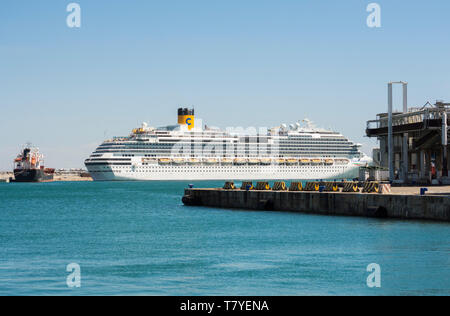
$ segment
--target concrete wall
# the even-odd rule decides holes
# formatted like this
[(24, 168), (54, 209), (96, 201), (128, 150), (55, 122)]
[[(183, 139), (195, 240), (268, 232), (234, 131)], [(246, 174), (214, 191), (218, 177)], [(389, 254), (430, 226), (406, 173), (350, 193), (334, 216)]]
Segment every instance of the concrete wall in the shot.
[(186, 205), (194, 205), (224, 208), (235, 208), (257, 210), (267, 210), (286, 211), (330, 215), (401, 218), (408, 219), (420, 219), (444, 221), (450, 221), (450, 197), (443, 196), (395, 195), (348, 193), (289, 192), (254, 191), (211, 189), (186, 189), (183, 201)]

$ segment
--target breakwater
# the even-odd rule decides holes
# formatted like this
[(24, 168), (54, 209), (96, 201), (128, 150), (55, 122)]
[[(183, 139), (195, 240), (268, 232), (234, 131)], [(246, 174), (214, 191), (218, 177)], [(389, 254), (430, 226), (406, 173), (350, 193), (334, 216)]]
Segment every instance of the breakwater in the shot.
[[(87, 173), (85, 172), (66, 172), (56, 171), (54, 175), (53, 183), (54, 182), (74, 182), (91, 181), (93, 180), (91, 176)], [(14, 178), (14, 174), (11, 172), (2, 172), (4, 173), (0, 173), (0, 183), (5, 183), (14, 182), (10, 180)]]
[(184, 205), (253, 210), (284, 211), (328, 215), (356, 216), (424, 220), (450, 221), (450, 197), (445, 195), (384, 194), (347, 193), (337, 192), (304, 192), (251, 190), (199, 189), (189, 188), (185, 190), (183, 201)]

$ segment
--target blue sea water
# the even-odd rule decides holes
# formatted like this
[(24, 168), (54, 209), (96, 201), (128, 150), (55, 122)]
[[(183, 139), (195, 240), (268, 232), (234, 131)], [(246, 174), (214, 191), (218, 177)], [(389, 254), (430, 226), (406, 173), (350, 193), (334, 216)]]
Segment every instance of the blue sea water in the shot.
[[(186, 183), (151, 182), (145, 183), (84, 182), (76, 183), (55, 182), (38, 184), (0, 184), (0, 295), (261, 295), (450, 295), (450, 225), (445, 223), (323, 216), (276, 212), (258, 212), (182, 206), (181, 199)], [(66, 265), (77, 262), (81, 268), (81, 288), (69, 288), (66, 283), (67, 276)], [(368, 288), (366, 281), (369, 274), (366, 269), (371, 262), (381, 265), (381, 288)], [(194, 185), (208, 187), (224, 184), (203, 182)]]

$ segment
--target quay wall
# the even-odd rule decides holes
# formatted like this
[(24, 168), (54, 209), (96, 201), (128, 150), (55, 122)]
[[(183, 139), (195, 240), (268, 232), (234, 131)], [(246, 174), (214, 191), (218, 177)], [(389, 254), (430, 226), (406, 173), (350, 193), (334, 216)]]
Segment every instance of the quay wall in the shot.
[(406, 195), (347, 193), (304, 192), (239, 190), (207, 189), (186, 189), (183, 204), (190, 205), (223, 208), (298, 212), (314, 214), (329, 215), (356, 216), (390, 218), (445, 221), (450, 221), (450, 197), (442, 195)]

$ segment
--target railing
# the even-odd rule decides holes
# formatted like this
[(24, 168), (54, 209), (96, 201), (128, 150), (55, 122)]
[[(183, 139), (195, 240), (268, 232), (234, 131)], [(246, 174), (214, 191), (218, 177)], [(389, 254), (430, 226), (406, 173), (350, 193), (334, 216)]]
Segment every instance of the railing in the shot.
[[(443, 114), (443, 109), (434, 108), (432, 109), (428, 108), (423, 110), (403, 114), (393, 114), (392, 118), (392, 122), (393, 126), (397, 126), (409, 124), (420, 123), (424, 122), (426, 120), (441, 119)], [(367, 129), (376, 129), (386, 127), (388, 127), (388, 116), (387, 116), (374, 120), (367, 121)], [(446, 110), (448, 114), (450, 114), (450, 110)]]

